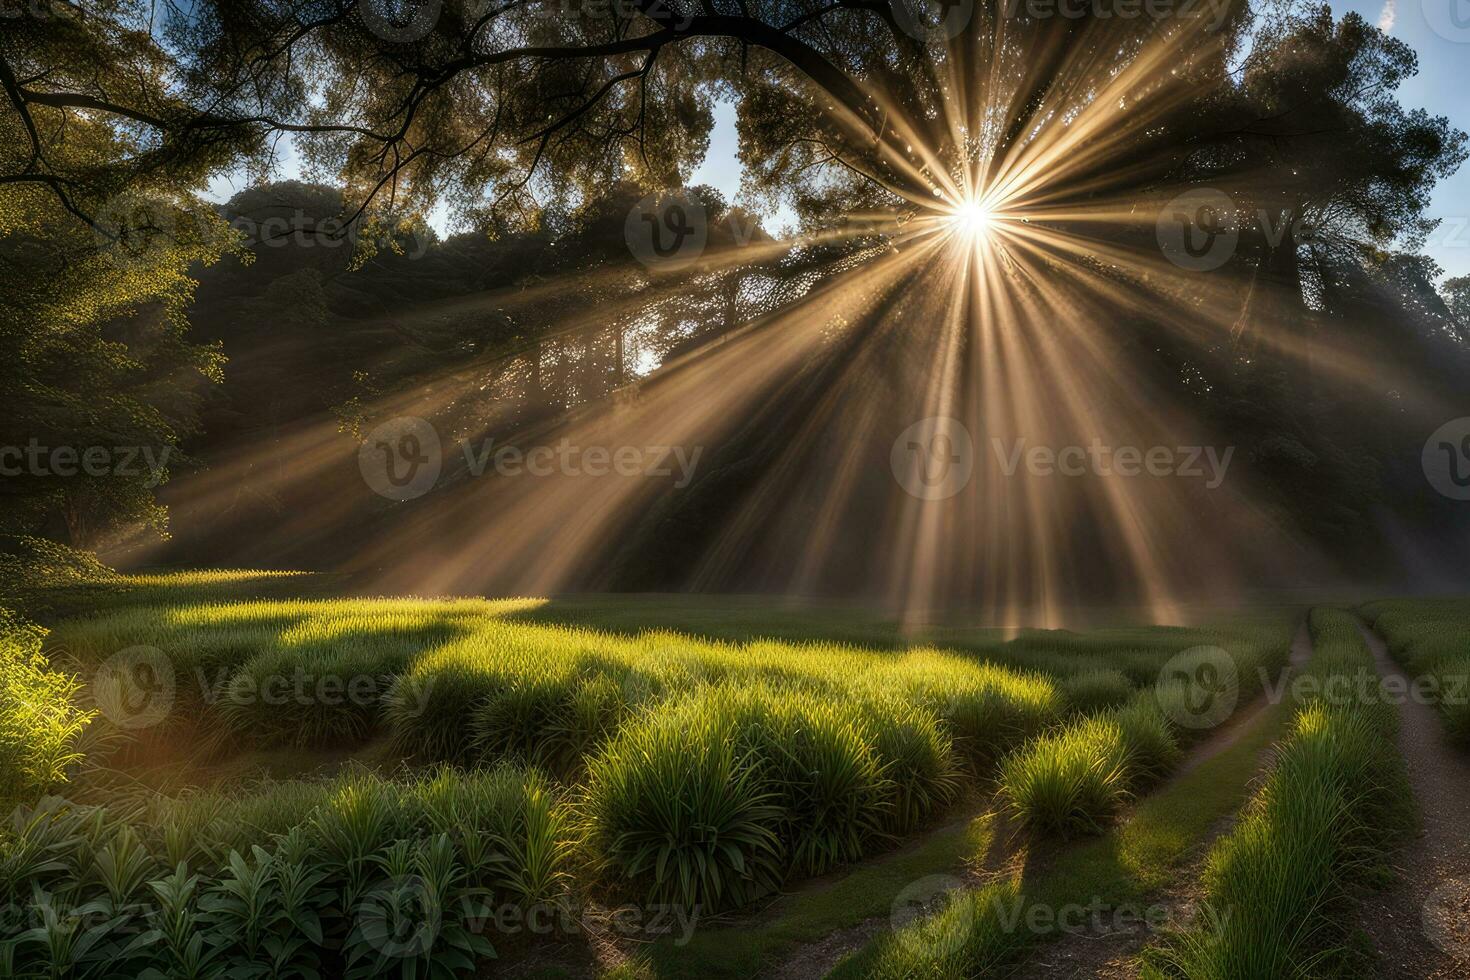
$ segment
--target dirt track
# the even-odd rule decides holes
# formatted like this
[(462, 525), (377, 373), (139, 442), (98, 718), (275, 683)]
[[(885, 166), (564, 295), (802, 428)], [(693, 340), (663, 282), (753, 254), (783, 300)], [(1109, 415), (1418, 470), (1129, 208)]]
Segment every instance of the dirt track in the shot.
[[(1400, 706), (1401, 727), (1398, 741), (1422, 818), (1421, 836), (1394, 857), (1399, 880), (1392, 890), (1366, 898), (1358, 921), (1381, 955), (1381, 963), (1397, 977), (1446, 979), (1470, 977), (1470, 756), (1446, 743), (1440, 718), (1433, 707), (1410, 698)], [(1409, 680), (1390, 656), (1383, 640), (1366, 627), (1360, 627), (1384, 677), (1398, 679), (1406, 688)]]

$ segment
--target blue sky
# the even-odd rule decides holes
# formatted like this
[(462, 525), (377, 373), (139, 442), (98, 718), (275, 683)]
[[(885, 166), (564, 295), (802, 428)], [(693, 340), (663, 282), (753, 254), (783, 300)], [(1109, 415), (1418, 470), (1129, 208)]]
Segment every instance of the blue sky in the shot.
[[(1460, 130), (1470, 130), (1470, 2), (1459, 0), (1357, 0), (1333, 6), (1337, 15), (1353, 10), (1411, 46), (1419, 55), (1420, 73), (1400, 87), (1399, 100), (1406, 108), (1424, 108), (1432, 114), (1445, 116)], [(1470, 163), (1465, 164), (1452, 178), (1437, 185), (1428, 216), (1445, 219), (1425, 250), (1452, 276), (1470, 275)]]
[[(1424, 108), (1433, 114), (1447, 116), (1455, 127), (1470, 130), (1470, 0), (1352, 0), (1332, 7), (1337, 16), (1352, 10), (1409, 44), (1419, 53), (1420, 73), (1399, 89), (1400, 102), (1408, 108)], [(1444, 220), (1424, 250), (1442, 266), (1447, 276), (1470, 275), (1470, 162), (1436, 188), (1428, 215)], [(709, 183), (732, 201), (739, 192), (741, 180), (733, 104), (716, 103), (715, 126), (706, 158), (692, 176), (691, 184)], [(216, 179), (209, 196), (225, 200), (242, 186), (238, 175)], [(300, 171), (293, 151), (283, 146), (281, 177), (296, 177)], [(773, 231), (795, 222), (791, 214), (783, 209), (765, 222)], [(431, 216), (431, 222), (443, 234), (447, 229), (447, 216), (441, 212)]]

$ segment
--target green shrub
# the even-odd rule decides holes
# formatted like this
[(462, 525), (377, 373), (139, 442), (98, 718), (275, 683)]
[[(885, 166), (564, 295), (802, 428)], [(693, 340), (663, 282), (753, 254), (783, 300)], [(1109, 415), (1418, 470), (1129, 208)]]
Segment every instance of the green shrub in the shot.
[(711, 909), (738, 904), (776, 888), (782, 880), (781, 809), (765, 786), (753, 748), (741, 743), (739, 718), (729, 705), (694, 699), (674, 711), (646, 715), (625, 729), (590, 763), (586, 793), (591, 847), (607, 876), (622, 886), (643, 892), (650, 901)]
[(1120, 807), (1127, 796), (1129, 756), (1122, 729), (1117, 722), (1104, 718), (1087, 718), (1038, 737), (1019, 748), (1001, 764), (1001, 789), (1009, 810), (1022, 825), (1044, 832), (1067, 836), (1075, 833), (1101, 831), (1103, 821)]
[(52, 670), (40, 650), (44, 631), (23, 622), (7, 610), (0, 609), (0, 806), (7, 808), (19, 801), (32, 798), (65, 779), (68, 768), (82, 757), (77, 743), (96, 713), (79, 707), (76, 696), (80, 685), (76, 678)]
[(887, 808), (889, 829), (896, 834), (909, 833), (930, 816), (951, 803), (959, 791), (959, 774), (952, 740), (937, 718), (922, 708), (894, 696), (867, 703), (865, 708), (873, 733), (873, 747), (890, 788), (890, 800)]
[(874, 733), (867, 718), (849, 706), (840, 706), (803, 692), (752, 688), (737, 693), (718, 690), (707, 703), (718, 712), (727, 698), (736, 714), (740, 741), (755, 762), (761, 784), (780, 811), (777, 833), (784, 846), (787, 865), (798, 874), (816, 875), (868, 853), (892, 821), (887, 812), (891, 791), (874, 747)]
[(884, 934), (876, 943), (839, 964), (830, 975), (834, 980), (942, 980), (955, 977), (1005, 976), (1030, 939), (1029, 931), (1007, 923), (996, 911), (1018, 905), (1022, 899), (1019, 885), (1012, 880), (984, 886), (973, 892), (955, 892), (939, 897), (936, 910), (917, 910), (921, 917), (904, 927)]
[[(483, 933), (487, 905), (565, 902), (575, 839), (567, 806), (538, 775), (505, 767), (469, 773), (442, 770), (421, 779), (388, 779), (358, 770), (326, 782), (270, 784), (240, 793), (199, 793), (179, 800), (155, 799), (142, 810), (76, 806), (55, 798), (16, 813), (10, 834), (0, 834), (0, 900), (34, 910), (35, 924), (13, 948), (7, 975), (40, 976), (428, 976), (471, 974), (494, 949)], [(433, 922), (435, 928), (403, 934), (392, 930), (403, 922)]]

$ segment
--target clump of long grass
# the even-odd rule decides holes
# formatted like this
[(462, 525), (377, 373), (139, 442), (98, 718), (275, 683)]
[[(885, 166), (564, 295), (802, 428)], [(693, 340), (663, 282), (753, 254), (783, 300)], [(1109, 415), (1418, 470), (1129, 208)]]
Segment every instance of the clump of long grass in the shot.
[(888, 724), (849, 705), (823, 700), (804, 692), (761, 687), (738, 692), (722, 689), (712, 695), (712, 703), (729, 699), (736, 714), (740, 744), (748, 746), (761, 783), (780, 812), (777, 833), (783, 843), (786, 864), (793, 873), (815, 875), (864, 856), (893, 824), (888, 812), (892, 793), (875, 745), (875, 727)]
[(1092, 717), (1040, 735), (1020, 747), (1002, 763), (1000, 786), (1008, 808), (1021, 825), (1064, 836), (1101, 830), (1104, 820), (1120, 807), (1129, 794), (1129, 752), (1120, 723), (1107, 717)]
[(1033, 937), (1030, 931), (1007, 921), (1006, 910), (1018, 910), (1023, 898), (1020, 887), (1014, 879), (987, 885), (972, 892), (955, 891), (936, 897), (934, 909), (914, 909), (915, 921), (884, 935), (875, 943), (841, 963), (829, 976), (836, 980), (913, 980), (917, 978), (982, 977), (1005, 975)]
[(1105, 718), (1118, 727), (1126, 751), (1129, 782), (1136, 786), (1154, 782), (1164, 777), (1177, 766), (1183, 754), (1175, 731), (1150, 691), (1137, 693), (1127, 704), (1105, 712)]
[(605, 875), (622, 888), (641, 891), (652, 901), (709, 909), (740, 903), (777, 887), (782, 877), (781, 809), (764, 783), (754, 747), (740, 742), (739, 719), (731, 706), (693, 701), (674, 711), (649, 715), (624, 729), (589, 765), (586, 795), (590, 846)]
[(872, 745), (888, 783), (890, 796), (887, 807), (890, 831), (895, 834), (909, 833), (931, 815), (949, 805), (957, 796), (960, 786), (960, 772), (951, 737), (936, 716), (917, 705), (892, 695), (863, 704), (874, 733)]

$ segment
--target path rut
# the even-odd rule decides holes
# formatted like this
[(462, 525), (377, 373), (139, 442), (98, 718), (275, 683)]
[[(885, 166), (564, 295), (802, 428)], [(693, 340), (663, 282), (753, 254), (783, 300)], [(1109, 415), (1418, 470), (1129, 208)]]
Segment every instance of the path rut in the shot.
[[(1400, 705), (1399, 746), (1421, 814), (1420, 837), (1394, 857), (1398, 880), (1392, 889), (1369, 897), (1362, 905), (1359, 922), (1379, 952), (1383, 965), (1392, 967), (1395, 977), (1445, 979), (1470, 977), (1470, 756), (1447, 743), (1436, 708), (1410, 697)], [(1382, 638), (1360, 622), (1359, 626), (1382, 675), (1409, 691), (1412, 679), (1393, 661)]]

